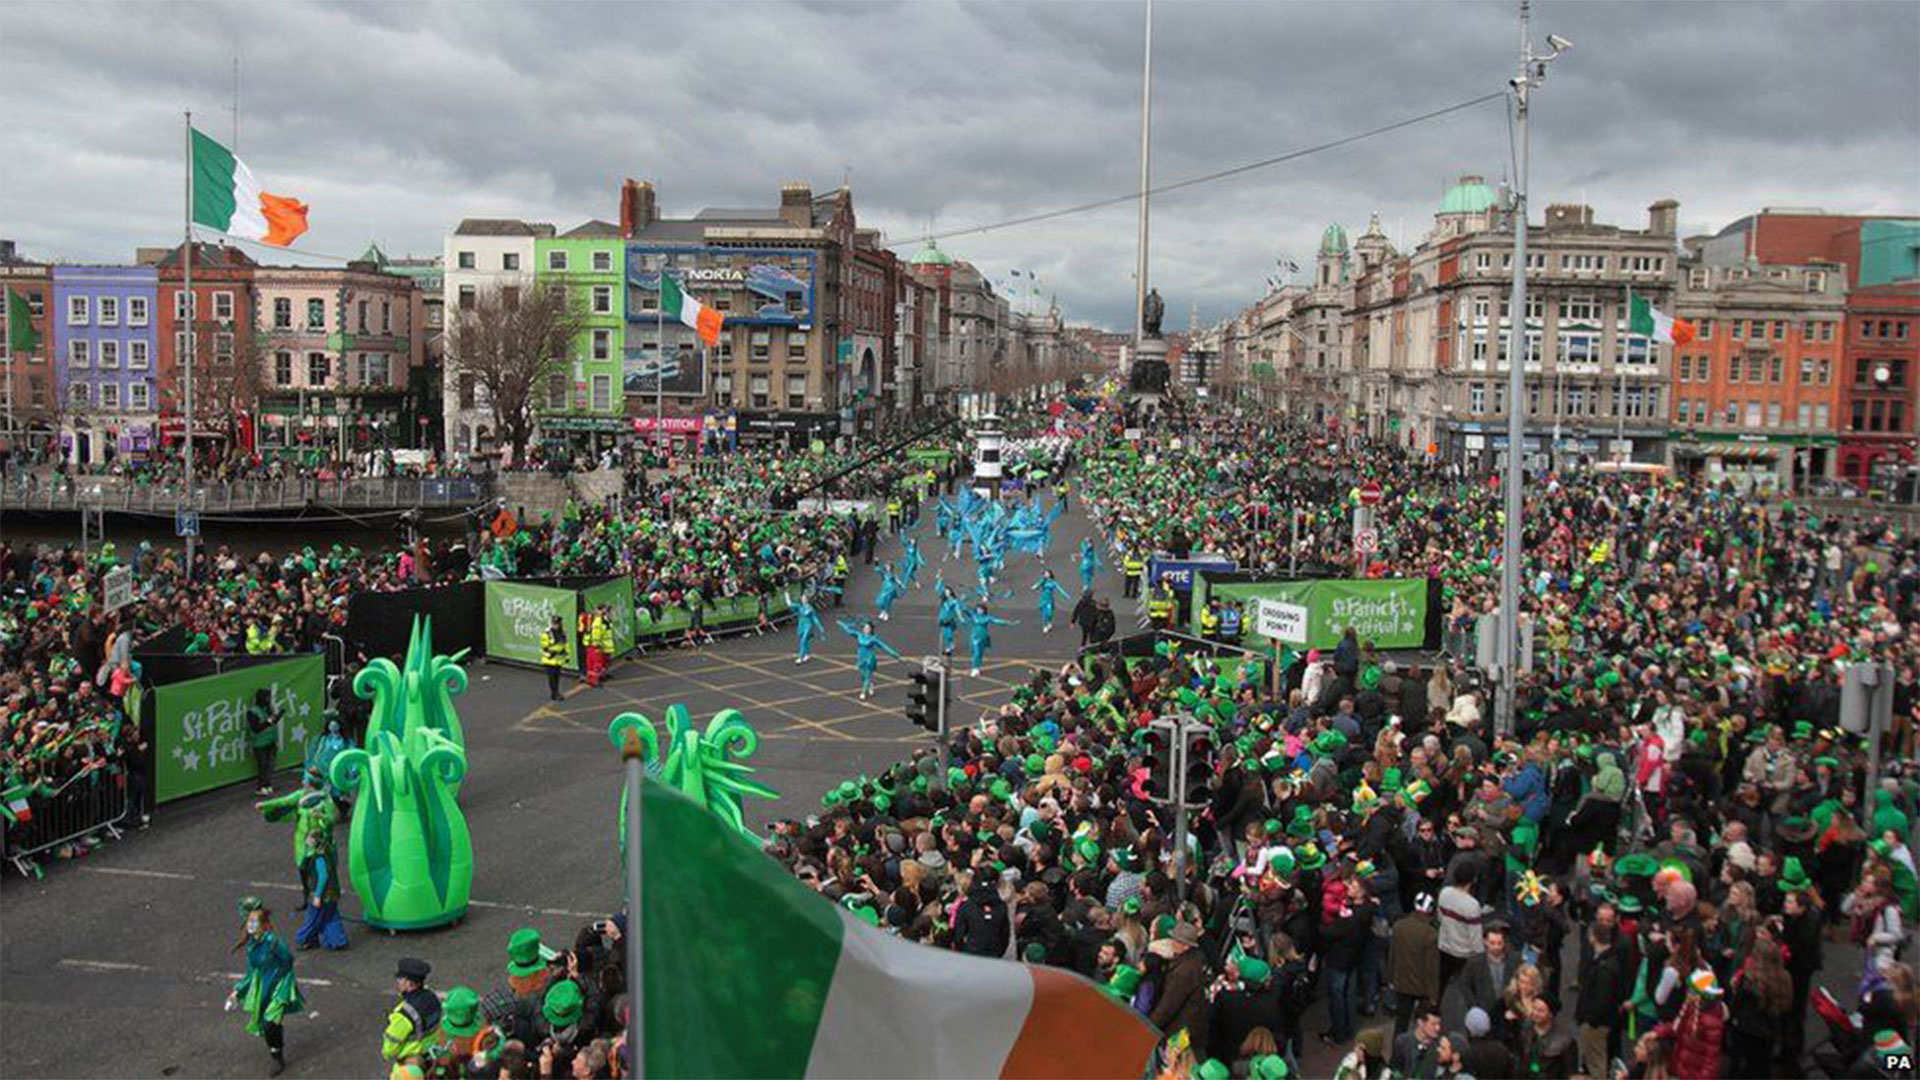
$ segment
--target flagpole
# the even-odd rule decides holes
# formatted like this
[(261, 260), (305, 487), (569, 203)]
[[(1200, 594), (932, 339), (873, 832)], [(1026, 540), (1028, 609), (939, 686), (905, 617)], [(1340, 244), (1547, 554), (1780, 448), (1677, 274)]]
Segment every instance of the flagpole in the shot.
[[(184, 505), (190, 514), (193, 508), (194, 480), (194, 407), (193, 361), (196, 343), (195, 326), (195, 300), (192, 288), (193, 237), (192, 232), (192, 217), (194, 190), (191, 111), (186, 109), (184, 124), (185, 199), (183, 209), (183, 285), (186, 328), (184, 366), (184, 436), (183, 451), (184, 473)], [(192, 580), (197, 538), (190, 533), (186, 538), (186, 579)]]
[[(1622, 361), (1627, 354), (1627, 349), (1620, 349), (1615, 351), (1619, 395), (1616, 400), (1616, 413), (1617, 423), (1615, 449), (1619, 463), (1624, 464), (1630, 457), (1629, 451), (1622, 445), (1625, 441), (1624, 432), (1624, 393), (1626, 386), (1626, 376), (1625, 365)], [(1633, 307), (1633, 289), (1630, 281), (1626, 287), (1627, 328), (1629, 343), (1633, 333), (1632, 311)], [(1649, 349), (1655, 344), (1649, 339)]]
[(664, 300), (667, 270), (667, 254), (661, 253), (659, 301), (656, 306), (657, 340), (655, 375), (656, 397), (654, 440), (656, 452), (660, 454), (664, 462), (663, 410), (665, 355), (664, 324)]

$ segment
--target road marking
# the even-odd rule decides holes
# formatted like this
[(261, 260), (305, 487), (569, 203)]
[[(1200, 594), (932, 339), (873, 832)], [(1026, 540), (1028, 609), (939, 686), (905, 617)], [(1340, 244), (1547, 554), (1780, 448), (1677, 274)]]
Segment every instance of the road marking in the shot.
[(150, 971), (152, 967), (143, 964), (75, 959), (61, 959), (56, 966), (77, 970), (101, 972)]
[[(65, 969), (97, 973), (153, 972), (161, 970), (153, 966), (144, 964), (69, 958), (59, 960), (57, 966)], [(216, 972), (194, 976), (198, 981), (217, 981), (228, 982), (237, 981), (245, 977), (245, 972)], [(306, 985), (331, 988), (334, 984), (332, 980), (316, 977), (298, 976), (299, 982)]]
[(88, 872), (106, 874), (174, 880), (194, 880), (193, 875), (171, 872), (130, 868), (117, 868), (90, 866), (81, 868)]
[(605, 912), (583, 912), (564, 909), (538, 908), (529, 906), (477, 900), (470, 900), (468, 906), (487, 909), (534, 912), (539, 914), (558, 917), (601, 918), (607, 917)]

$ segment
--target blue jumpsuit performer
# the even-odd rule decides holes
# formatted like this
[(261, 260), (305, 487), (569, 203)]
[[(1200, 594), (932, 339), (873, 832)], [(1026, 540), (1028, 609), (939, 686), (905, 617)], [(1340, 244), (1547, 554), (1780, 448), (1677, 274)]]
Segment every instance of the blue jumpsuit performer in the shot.
[(861, 690), (859, 696), (862, 700), (872, 697), (873, 681), (879, 653), (884, 652), (896, 660), (902, 659), (901, 654), (890, 645), (873, 633), (873, 624), (870, 620), (862, 626), (857, 626), (848, 620), (842, 619), (836, 622), (840, 629), (854, 639), (856, 646), (856, 665), (861, 681)]
[(1089, 540), (1083, 539), (1080, 545), (1078, 570), (1083, 586), (1083, 592), (1091, 591), (1095, 572), (1104, 565), (1097, 550)]
[(797, 650), (795, 664), (801, 664), (810, 659), (814, 635), (824, 629), (824, 625), (813, 603), (811, 593), (796, 600), (788, 593), (786, 599), (795, 616)]
[(884, 621), (890, 620), (890, 609), (903, 590), (903, 582), (890, 563), (881, 567), (882, 585), (876, 600), (879, 620)]
[(991, 615), (984, 602), (967, 614), (970, 626), (971, 675), (978, 677), (986, 649), (991, 646), (990, 628), (994, 625), (1015, 625), (1018, 621), (1002, 619)]
[(1070, 596), (1058, 583), (1051, 569), (1046, 569), (1039, 580), (1032, 588), (1039, 592), (1038, 603), (1038, 611), (1043, 624), (1042, 633), (1051, 632), (1055, 615), (1055, 604), (1056, 598), (1064, 599)]
[(903, 545), (905, 553), (901, 577), (908, 587), (917, 587), (917, 575), (924, 563), (917, 541), (910, 536), (903, 539)]
[(953, 654), (955, 633), (960, 621), (966, 617), (965, 606), (950, 588), (941, 583), (937, 587), (937, 594), (941, 599), (937, 618), (940, 632), (942, 654), (949, 657)]

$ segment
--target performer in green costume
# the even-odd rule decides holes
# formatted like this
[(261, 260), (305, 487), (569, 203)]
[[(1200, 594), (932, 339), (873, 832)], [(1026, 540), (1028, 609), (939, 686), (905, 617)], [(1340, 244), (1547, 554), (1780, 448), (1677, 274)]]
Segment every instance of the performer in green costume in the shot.
[(279, 1076), (285, 1066), (283, 1020), (285, 1014), (301, 1012), (305, 1004), (294, 975), (292, 952), (272, 928), (271, 912), (258, 897), (247, 896), (240, 901), (240, 910), (246, 921), (244, 936), (233, 947), (234, 952), (246, 948), (247, 968), (245, 975), (233, 988), (227, 1000), (227, 1009), (241, 1008), (245, 1011), (247, 1032), (263, 1037), (273, 1061), (270, 1075)]

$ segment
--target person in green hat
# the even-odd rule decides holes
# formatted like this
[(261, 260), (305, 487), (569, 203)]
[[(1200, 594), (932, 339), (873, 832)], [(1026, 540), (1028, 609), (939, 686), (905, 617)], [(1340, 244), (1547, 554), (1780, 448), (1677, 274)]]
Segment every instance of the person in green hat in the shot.
[(525, 1000), (538, 1000), (546, 990), (554, 975), (550, 962), (558, 955), (555, 951), (545, 948), (539, 930), (529, 927), (523, 927), (511, 933), (507, 947), (508, 961), (506, 968), (508, 986), (515, 997)]
[(244, 1009), (247, 1032), (262, 1037), (273, 1060), (269, 1075), (278, 1077), (285, 1068), (283, 1019), (290, 1013), (297, 1016), (306, 1006), (295, 976), (293, 954), (273, 928), (270, 908), (256, 896), (246, 896), (238, 904), (246, 925), (243, 935), (232, 950), (246, 949), (247, 971), (228, 993), (226, 1010)]
[(443, 1000), (439, 1039), (434, 1054), (469, 1073), (485, 1073), (504, 1043), (504, 1036), (482, 1016), (480, 995), (466, 986), (457, 986), (450, 989)]
[(541, 1065), (539, 1076), (569, 1075), (573, 1057), (591, 1038), (584, 1021), (585, 998), (580, 986), (571, 979), (561, 979), (551, 984), (543, 996), (536, 1033), (541, 1039)]

